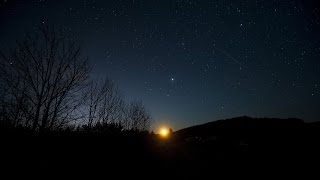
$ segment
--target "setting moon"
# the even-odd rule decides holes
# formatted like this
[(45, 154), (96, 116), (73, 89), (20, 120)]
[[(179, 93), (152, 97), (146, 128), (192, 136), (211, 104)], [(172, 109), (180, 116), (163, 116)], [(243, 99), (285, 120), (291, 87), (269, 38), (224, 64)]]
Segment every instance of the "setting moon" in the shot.
[(159, 131), (160, 136), (166, 138), (164, 137), (168, 137), (169, 133), (169, 129), (165, 127), (162, 127)]

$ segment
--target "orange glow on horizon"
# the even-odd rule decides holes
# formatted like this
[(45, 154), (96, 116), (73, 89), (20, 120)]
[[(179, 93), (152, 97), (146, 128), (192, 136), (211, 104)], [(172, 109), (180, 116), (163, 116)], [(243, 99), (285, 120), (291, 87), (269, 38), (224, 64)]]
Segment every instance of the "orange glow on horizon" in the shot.
[(159, 132), (160, 136), (164, 138), (168, 137), (169, 135), (169, 129), (165, 127), (162, 127)]

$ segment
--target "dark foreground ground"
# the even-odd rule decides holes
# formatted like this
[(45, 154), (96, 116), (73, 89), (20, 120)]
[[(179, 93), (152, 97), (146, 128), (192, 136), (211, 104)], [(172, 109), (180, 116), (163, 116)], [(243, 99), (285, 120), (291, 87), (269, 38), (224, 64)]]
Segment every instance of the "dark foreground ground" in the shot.
[(96, 133), (54, 132), (41, 134), (37, 133), (1, 132), (1, 175), (12, 178), (17, 175), (27, 177), (39, 177), (43, 179), (73, 177), (85, 177), (89, 179), (95, 179), (99, 177), (106, 179), (201, 179), (213, 179), (218, 176), (253, 177), (259, 179), (266, 176), (277, 177), (279, 173), (291, 176), (313, 174), (318, 175), (320, 164), (319, 147), (320, 127), (319, 123), (305, 123), (299, 120), (282, 121), (280, 123), (274, 119), (260, 120), (243, 117), (240, 118), (206, 124), (185, 129), (175, 132), (165, 139), (155, 135), (143, 133), (125, 132), (116, 134)]

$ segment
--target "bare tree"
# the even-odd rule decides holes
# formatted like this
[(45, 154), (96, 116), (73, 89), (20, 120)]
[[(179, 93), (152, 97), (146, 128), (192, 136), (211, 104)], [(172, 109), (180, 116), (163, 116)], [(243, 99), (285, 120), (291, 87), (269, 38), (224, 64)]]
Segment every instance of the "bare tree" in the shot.
[(71, 120), (76, 120), (77, 115), (75, 111), (79, 105), (80, 101), (78, 94), (88, 79), (89, 67), (87, 58), (83, 58), (81, 54), (81, 50), (78, 44), (74, 41), (64, 37), (62, 33), (57, 31), (53, 28), (42, 27), (33, 35), (27, 35), (23, 41), (17, 42), (16, 48), (7, 52), (0, 52), (0, 80), (4, 87), (6, 93), (2, 99), (2, 103), (6, 108), (6, 117), (15, 123), (30, 127), (34, 130), (41, 130), (59, 128), (63, 126)]
[(103, 81), (92, 81), (89, 85), (87, 89), (87, 93), (85, 95), (85, 101), (83, 110), (87, 121), (88, 126), (93, 126), (97, 124), (114, 124), (116, 123), (121, 124), (124, 117), (124, 102), (123, 97), (118, 89), (110, 79), (107, 78)]
[(143, 105), (141, 101), (132, 101), (127, 108), (127, 109), (126, 128), (138, 131), (149, 131), (151, 124), (151, 117), (145, 106)]
[(87, 91), (84, 97), (84, 107), (80, 108), (83, 112), (85, 119), (85, 125), (84, 127), (91, 131), (109, 131), (115, 124), (117, 128), (122, 128), (128, 130), (143, 131), (147, 131), (150, 129), (151, 121), (151, 117), (149, 113), (144, 106), (141, 101), (134, 101), (129, 104), (125, 104), (124, 99), (122, 95), (118, 89), (110, 79), (106, 78), (105, 80), (101, 81), (92, 81), (87, 88)]

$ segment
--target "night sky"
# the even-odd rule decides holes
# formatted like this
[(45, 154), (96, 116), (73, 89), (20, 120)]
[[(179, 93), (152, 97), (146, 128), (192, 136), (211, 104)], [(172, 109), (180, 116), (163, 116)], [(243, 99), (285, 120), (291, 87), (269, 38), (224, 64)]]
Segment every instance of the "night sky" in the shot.
[(320, 120), (320, 11), (318, 3), (304, 0), (238, 0), (196, 0), (115, 0), (96, 1), (84, 0), (53, 1), (47, 0), (22, 1), (0, 0), (0, 48), (11, 47), (28, 32), (32, 32), (41, 24), (53, 25), (62, 29), (67, 35), (80, 41), (85, 55), (89, 57), (92, 64), (93, 76), (100, 77), (109, 76), (121, 89), (127, 100), (142, 100), (150, 111), (154, 121), (154, 129), (163, 124), (176, 129), (215, 120), (245, 115), (256, 117), (301, 118), (307, 121)]

